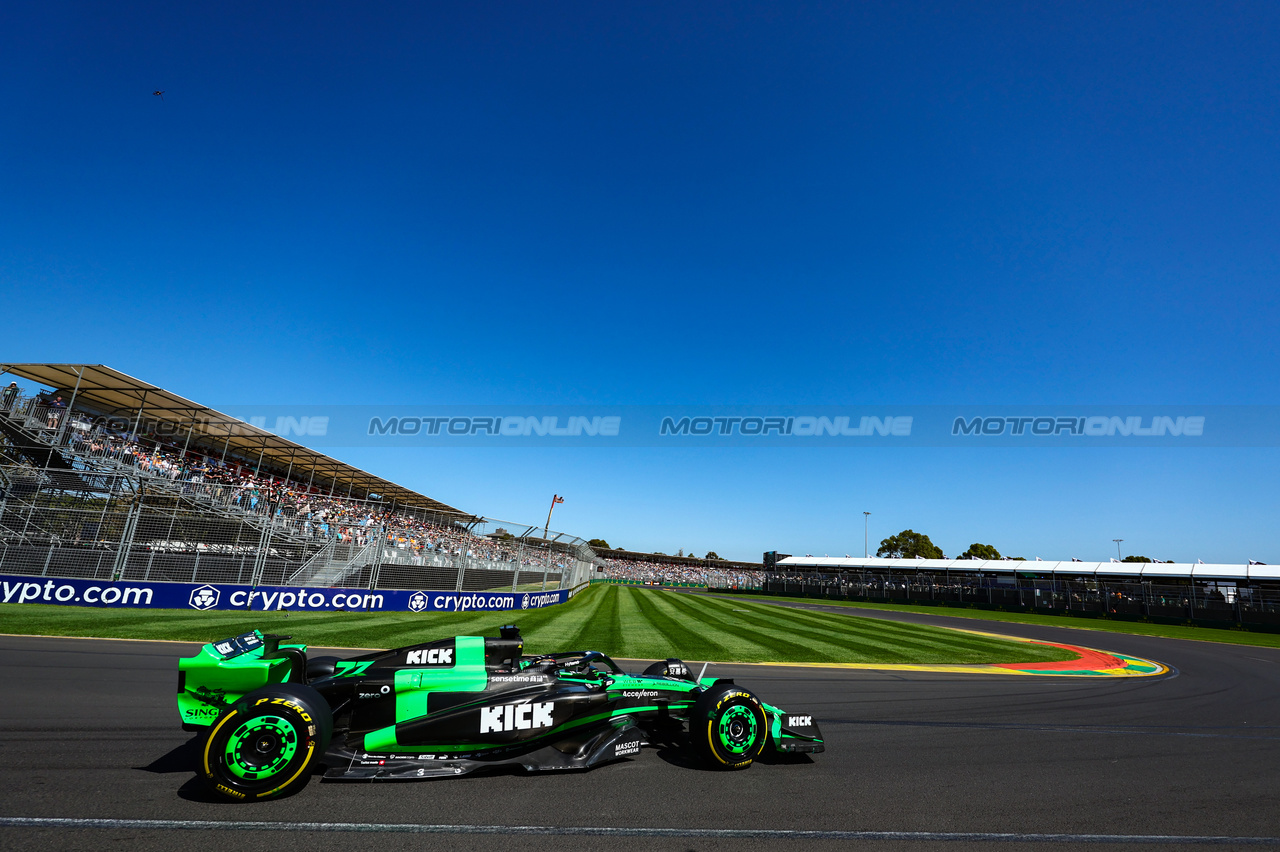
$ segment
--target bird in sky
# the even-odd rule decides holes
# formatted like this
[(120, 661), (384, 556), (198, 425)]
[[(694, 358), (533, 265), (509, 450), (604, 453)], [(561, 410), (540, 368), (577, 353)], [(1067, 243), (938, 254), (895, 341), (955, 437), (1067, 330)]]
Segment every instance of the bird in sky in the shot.
[(159, 96), (163, 102), (163, 96), (166, 92), (163, 90), (157, 90), (152, 92), (153, 96)]

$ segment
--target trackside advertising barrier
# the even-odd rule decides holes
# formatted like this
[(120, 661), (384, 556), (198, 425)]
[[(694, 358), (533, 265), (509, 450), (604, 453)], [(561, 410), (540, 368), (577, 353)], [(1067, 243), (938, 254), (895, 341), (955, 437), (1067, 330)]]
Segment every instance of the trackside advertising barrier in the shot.
[(111, 582), (65, 578), (51, 579), (0, 574), (0, 603), (20, 603), (122, 608), (218, 610), (246, 610), (424, 612), (509, 611), (541, 608), (563, 603), (583, 587), (540, 592), (469, 592), (355, 589), (146, 582)]

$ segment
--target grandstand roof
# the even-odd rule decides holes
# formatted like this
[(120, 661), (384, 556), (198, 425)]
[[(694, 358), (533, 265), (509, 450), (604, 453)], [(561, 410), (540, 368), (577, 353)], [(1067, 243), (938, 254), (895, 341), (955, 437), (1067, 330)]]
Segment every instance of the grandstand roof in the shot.
[(431, 512), (472, 517), (455, 508), (260, 428), (104, 365), (84, 364), (0, 364), (0, 371), (59, 390), (69, 400), (74, 392), (76, 405), (95, 410), (104, 415), (126, 418), (131, 422), (140, 417), (180, 427), (179, 436), (195, 426), (193, 443), (223, 449), (242, 458), (259, 458), (277, 468), (292, 468), (295, 481), (314, 471), (316, 482), (363, 498), (372, 493), (406, 508), (418, 508)]
[(1189, 578), (1206, 581), (1217, 580), (1280, 580), (1280, 566), (1256, 564), (1238, 564), (1105, 562), (932, 559), (799, 557), (792, 556), (778, 561), (778, 570), (815, 571), (914, 571), (934, 573), (951, 570), (967, 573), (1027, 573), (1106, 577), (1130, 577), (1136, 580), (1152, 579)]

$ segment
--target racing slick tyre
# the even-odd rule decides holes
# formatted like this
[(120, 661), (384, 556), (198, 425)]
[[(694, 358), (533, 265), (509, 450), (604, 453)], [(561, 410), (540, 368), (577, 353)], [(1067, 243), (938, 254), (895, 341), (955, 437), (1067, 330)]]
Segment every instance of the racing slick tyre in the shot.
[(201, 753), (200, 772), (219, 794), (238, 801), (264, 800), (289, 794), (305, 786), (310, 779), (311, 771), (327, 748), (332, 732), (332, 714), (325, 699), (313, 688), (301, 684), (289, 683), (260, 688), (244, 696), (219, 717), (210, 730)]
[(767, 717), (759, 700), (750, 691), (731, 684), (708, 688), (695, 700), (690, 717), (689, 728), (690, 739), (696, 752), (714, 769), (745, 769), (760, 755), (768, 739)]

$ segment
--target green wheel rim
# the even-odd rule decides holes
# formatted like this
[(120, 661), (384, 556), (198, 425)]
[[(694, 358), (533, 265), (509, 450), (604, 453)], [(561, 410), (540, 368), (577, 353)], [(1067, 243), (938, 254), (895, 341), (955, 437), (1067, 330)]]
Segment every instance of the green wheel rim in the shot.
[(750, 708), (744, 705), (735, 705), (727, 710), (721, 717), (717, 731), (720, 745), (733, 754), (740, 755), (749, 751), (756, 743), (758, 726), (756, 715)]
[(231, 735), (225, 747), (225, 762), (230, 771), (239, 778), (250, 781), (270, 778), (288, 766), (298, 749), (298, 735), (292, 724), (278, 716), (261, 716), (242, 723)]

